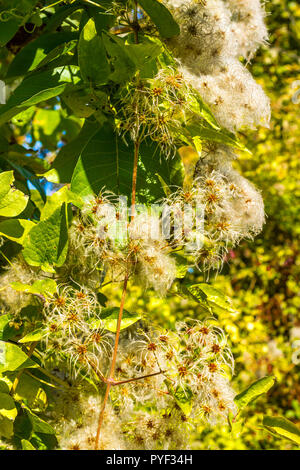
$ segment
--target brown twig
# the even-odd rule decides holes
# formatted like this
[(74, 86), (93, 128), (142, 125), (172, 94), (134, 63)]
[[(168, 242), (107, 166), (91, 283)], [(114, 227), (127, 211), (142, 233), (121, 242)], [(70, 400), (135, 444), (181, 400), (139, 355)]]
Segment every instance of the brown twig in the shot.
[(124, 283), (121, 301), (119, 313), (118, 318), (116, 334), (113, 354), (110, 371), (109, 376), (107, 380), (107, 384), (104, 398), (102, 407), (100, 412), (96, 437), (95, 442), (95, 450), (98, 450), (101, 429), (104, 417), (105, 410), (109, 395), (112, 384), (110, 382), (114, 375), (117, 356), (117, 352), (121, 327), (122, 318), (123, 314), (125, 300), (127, 288), (128, 280), (128, 273), (125, 278)]

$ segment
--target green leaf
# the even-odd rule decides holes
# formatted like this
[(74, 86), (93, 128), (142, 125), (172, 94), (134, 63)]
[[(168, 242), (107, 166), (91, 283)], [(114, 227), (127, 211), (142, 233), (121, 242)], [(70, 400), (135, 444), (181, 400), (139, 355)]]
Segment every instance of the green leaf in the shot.
[(110, 72), (110, 67), (106, 56), (106, 52), (102, 38), (98, 35), (95, 24), (94, 19), (91, 17), (84, 27), (81, 33), (78, 45), (78, 61), (82, 78), (87, 82), (96, 85), (102, 85), (107, 83)]
[(182, 128), (182, 134), (188, 137), (188, 141), (192, 144), (195, 139), (207, 140), (219, 143), (233, 147), (246, 152), (251, 153), (245, 146), (236, 136), (225, 129), (219, 128), (214, 123), (210, 118), (210, 114), (206, 112), (204, 114), (204, 107), (201, 112), (202, 116), (212, 127), (205, 127), (199, 123), (197, 124), (190, 124)]
[(15, 217), (23, 211), (27, 205), (28, 201), (28, 196), (26, 196), (20, 191), (11, 186), (13, 185), (14, 179), (13, 171), (7, 171), (0, 174), (0, 216), (9, 217)]
[(26, 335), (21, 339), (18, 342), (22, 344), (24, 343), (33, 342), (37, 342), (41, 340), (42, 338), (46, 336), (46, 331), (41, 328), (39, 328), (31, 332)]
[(131, 78), (136, 71), (136, 66), (129, 53), (129, 46), (126, 45), (123, 39), (114, 36), (108, 33), (103, 33), (102, 36), (103, 40), (107, 53), (110, 57), (110, 62), (114, 70), (109, 76), (109, 80), (110, 80), (116, 83), (120, 83), (124, 84)]
[(45, 220), (52, 216), (53, 213), (58, 209), (65, 203), (67, 204), (71, 203), (78, 207), (81, 207), (83, 203), (82, 198), (73, 192), (69, 190), (67, 186), (64, 186), (49, 197), (47, 197), (46, 203), (44, 207), (41, 212), (40, 220)]
[(156, 0), (139, 0), (139, 3), (151, 19), (156, 26), (160, 34), (164, 38), (170, 38), (179, 34), (181, 29), (174, 19), (170, 12), (163, 4)]
[(264, 428), (274, 436), (287, 439), (300, 445), (300, 429), (293, 423), (287, 419), (283, 417), (277, 417), (265, 416), (263, 419), (263, 424)]
[[(153, 39), (149, 37), (143, 37), (139, 44), (132, 43), (126, 44), (124, 50), (128, 56), (135, 65), (139, 73), (140, 78), (152, 78), (158, 71), (156, 58), (163, 52), (163, 46), (159, 39)], [(124, 43), (122, 42), (119, 44), (124, 48)], [(114, 38), (119, 41), (120, 41), (120, 38)], [(131, 37), (127, 38), (131, 40)]]
[(14, 344), (5, 342), (0, 340), (0, 373), (7, 371), (14, 371), (26, 368), (34, 368), (39, 366), (33, 361), (23, 352), (21, 348)]
[(6, 338), (5, 337), (5, 330), (8, 325), (9, 327), (9, 324), (12, 318), (12, 315), (10, 314), (0, 315), (0, 340), (8, 339)]
[(34, 446), (30, 443), (31, 442), (25, 439), (22, 439), (21, 442), (22, 450), (36, 450)]
[(33, 41), (30, 42), (21, 49), (19, 53), (15, 56), (8, 69), (6, 76), (8, 78), (23, 75), (27, 72), (35, 69), (38, 65), (42, 63), (49, 53), (58, 46), (63, 47), (65, 43), (77, 37), (77, 34), (69, 31), (62, 31), (53, 33), (43, 34)]
[(0, 340), (7, 341), (21, 334), (23, 330), (23, 324), (15, 323), (13, 322), (13, 318), (11, 314), (0, 315)]
[(88, 118), (98, 110), (102, 108), (106, 104), (107, 100), (107, 95), (99, 91), (95, 91), (91, 88), (79, 87), (81, 88), (69, 90), (69, 92), (65, 92), (62, 96), (64, 103), (69, 107), (76, 117), (83, 118)]
[(7, 103), (0, 107), (0, 126), (16, 115), (28, 108), (41, 102), (57, 96), (64, 92), (66, 88), (69, 84), (75, 85), (80, 81), (79, 68), (75, 66), (62, 66), (51, 70), (43, 71), (34, 73), (24, 79), (20, 85), (15, 90), (8, 100)]
[(0, 415), (0, 436), (4, 436), (3, 437), (8, 439), (12, 437), (14, 429), (13, 425), (13, 421), (7, 418)]
[(256, 399), (263, 394), (268, 392), (274, 385), (276, 380), (274, 376), (267, 376), (258, 380), (252, 384), (242, 392), (236, 396), (234, 400), (237, 406), (240, 410), (244, 409), (247, 405)]
[[(83, 197), (99, 192), (104, 186), (117, 194), (127, 196), (130, 201), (131, 194), (134, 150), (133, 144), (126, 145), (123, 141), (119, 139), (110, 126), (106, 125), (96, 134), (91, 139), (81, 153), (74, 171), (71, 183), (71, 190)], [(159, 173), (168, 186), (176, 185), (181, 187), (184, 176), (184, 169), (182, 161), (178, 154), (172, 159), (166, 160), (163, 155), (159, 154), (156, 146), (153, 142), (145, 141), (140, 148), (140, 159), (137, 180), (137, 194), (139, 202), (152, 202), (164, 196), (164, 192), (158, 179), (154, 174)]]
[[(99, 325), (100, 327), (100, 324), (107, 330), (115, 333), (117, 329), (117, 322), (119, 314), (119, 308), (115, 307), (103, 308), (100, 315), (101, 319)], [(121, 330), (125, 329), (140, 320), (141, 316), (137, 314), (134, 314), (124, 310), (122, 319)]]
[(0, 35), (0, 45), (1, 47), (8, 43), (16, 33), (18, 31), (19, 25), (19, 21), (15, 19), (11, 19), (5, 22), (1, 22)]
[(233, 314), (237, 313), (235, 309), (232, 306), (230, 299), (222, 292), (216, 289), (210, 285), (205, 283), (198, 283), (200, 284), (188, 285), (187, 290), (191, 293), (194, 298), (200, 302), (206, 302), (215, 312), (220, 313), (228, 312)]
[(0, 375), (0, 392), (2, 393), (9, 394), (10, 390), (11, 390), (12, 384), (11, 380), (6, 376), (5, 375), (3, 376)]
[(46, 296), (52, 296), (57, 290), (57, 285), (54, 279), (44, 279), (43, 280), (39, 280), (35, 281), (32, 285), (28, 284), (24, 284), (20, 282), (13, 282), (9, 285), (17, 291), (22, 292), (34, 294), (38, 294)]
[(54, 272), (53, 266), (61, 266), (66, 259), (68, 248), (67, 218), (66, 209), (66, 205), (64, 202), (61, 207), (55, 210), (49, 218), (41, 221), (32, 228), (27, 237), (24, 243), (23, 255), (28, 264), (32, 266), (41, 266), (42, 269), (47, 272)]
[(13, 241), (23, 246), (24, 241), (26, 238), (29, 232), (35, 225), (35, 223), (29, 220), (23, 219), (8, 219), (0, 222), (0, 235)]
[(175, 258), (176, 262), (176, 277), (179, 279), (183, 279), (186, 275), (189, 265), (188, 261), (186, 257), (179, 253), (173, 253), (172, 257), (173, 256)]
[(19, 402), (21, 401), (26, 403), (27, 407), (28, 405), (32, 411), (44, 411), (47, 406), (47, 397), (45, 392), (41, 386), (38, 380), (30, 376), (26, 373), (23, 373), (20, 378), (14, 394), (14, 399)]
[(99, 124), (86, 120), (82, 128), (77, 137), (67, 144), (60, 149), (57, 156), (52, 165), (52, 168), (56, 170), (59, 178), (59, 182), (64, 183), (69, 183), (71, 180), (73, 172), (79, 157), (81, 153), (86, 146), (94, 135), (99, 131)]
[(28, 417), (32, 425), (32, 428), (34, 432), (40, 434), (44, 434), (55, 435), (55, 431), (51, 425), (50, 425), (35, 414), (31, 412), (29, 408), (26, 407), (25, 410)]
[(3, 393), (0, 392), (0, 415), (12, 421), (16, 418), (17, 414), (18, 414), (16, 406), (14, 401), (10, 395)]

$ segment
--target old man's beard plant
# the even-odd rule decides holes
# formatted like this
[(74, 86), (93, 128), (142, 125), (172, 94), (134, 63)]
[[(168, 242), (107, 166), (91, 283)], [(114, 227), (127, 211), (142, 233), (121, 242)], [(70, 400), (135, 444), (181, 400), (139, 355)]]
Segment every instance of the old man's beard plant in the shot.
[[(118, 13), (121, 36), (104, 35), (109, 58), (121, 47), (130, 50), (139, 67), (126, 83), (111, 85), (109, 98), (103, 101), (103, 91), (96, 90), (93, 99), (101, 101), (102, 107), (97, 109), (97, 122), (114, 127), (115, 137), (133, 151), (131, 210), (129, 215), (116, 190), (103, 187), (95, 194), (84, 195), (79, 203), (72, 194), (73, 214), (68, 230), (69, 246), (65, 261), (41, 279), (39, 268), (25, 265), (21, 254), (2, 277), (2, 284), (26, 293), (3, 300), (10, 313), (19, 302), (12, 324), (23, 323), (26, 334), (38, 329), (30, 350), (44, 372), (61, 386), (52, 396), (52, 406), (46, 415), (57, 433), (59, 447), (65, 449), (174, 449), (187, 447), (190, 433), (200, 423), (212, 426), (228, 422), (237, 412), (230, 380), (234, 371), (234, 362), (225, 332), (219, 327), (212, 308), (206, 303), (209, 318), (186, 320), (167, 330), (161, 325), (153, 325), (147, 313), (141, 318), (124, 310), (129, 282), (136, 283), (160, 296), (170, 294), (195, 296), (195, 292), (182, 284), (187, 269), (196, 267), (207, 276), (211, 270), (221, 270), (227, 251), (245, 239), (251, 239), (260, 232), (265, 221), (263, 201), (259, 191), (233, 167), (238, 150), (245, 150), (237, 136), (238, 131), (262, 125), (268, 126), (270, 118), (270, 101), (244, 65), (267, 40), (263, 6), (259, 0), (219, 0), (195, 1), (167, 0), (163, 3), (169, 8), (180, 28), (179, 34), (167, 37), (163, 43), (146, 35), (153, 26), (151, 14), (140, 10), (133, 1), (126, 5), (115, 3), (109, 13)], [(140, 150), (149, 145), (154, 149), (153, 159), (161, 169), (164, 158), (171, 166), (178, 156), (177, 149), (183, 145), (192, 146), (199, 156), (192, 182), (181, 186), (166, 182), (161, 174), (148, 177), (150, 195), (137, 186), (138, 176), (145, 166), (139, 159)], [(105, 306), (104, 285), (119, 282), (123, 288), (119, 308)], [(159, 210), (150, 213), (150, 205), (157, 197), (150, 194), (154, 178), (159, 180), (166, 196), (159, 198)], [(143, 65), (139, 47), (146, 45), (149, 56), (159, 46), (149, 74), (147, 63)], [(40, 314), (24, 311), (29, 295)], [(136, 203), (147, 196), (149, 204), (141, 210)]]

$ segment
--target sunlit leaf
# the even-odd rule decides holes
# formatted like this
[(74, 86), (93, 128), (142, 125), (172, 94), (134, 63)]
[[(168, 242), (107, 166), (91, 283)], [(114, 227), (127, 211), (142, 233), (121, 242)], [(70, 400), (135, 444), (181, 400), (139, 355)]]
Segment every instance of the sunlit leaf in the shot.
[(296, 443), (300, 446), (300, 429), (293, 423), (287, 419), (283, 417), (277, 417), (265, 416), (263, 419), (263, 425), (266, 430), (277, 437), (284, 438)]
[(256, 399), (263, 394), (267, 393), (274, 385), (276, 380), (274, 376), (267, 376), (258, 380), (245, 389), (245, 390), (236, 396), (234, 400), (237, 406), (240, 410), (244, 409), (248, 404), (252, 402)]

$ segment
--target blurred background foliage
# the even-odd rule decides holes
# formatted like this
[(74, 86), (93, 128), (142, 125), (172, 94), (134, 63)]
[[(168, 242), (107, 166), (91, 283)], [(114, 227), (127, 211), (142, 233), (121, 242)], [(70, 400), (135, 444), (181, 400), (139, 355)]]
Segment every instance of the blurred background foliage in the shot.
[[(250, 65), (253, 74), (263, 86), (272, 101), (272, 116), (271, 129), (263, 129), (245, 135), (245, 142), (253, 155), (241, 154), (238, 164), (245, 175), (261, 189), (266, 206), (267, 220), (263, 233), (255, 239), (253, 243), (246, 242), (230, 253), (222, 272), (216, 277), (210, 275), (210, 281), (214, 286), (227, 294), (232, 300), (237, 313), (224, 312), (219, 314), (220, 325), (226, 330), (230, 339), (236, 362), (234, 385), (237, 393), (259, 378), (269, 374), (274, 374), (278, 381), (271, 391), (248, 409), (243, 426), (231, 434), (227, 426), (210, 429), (199, 429), (192, 442), (192, 449), (297, 449), (289, 441), (275, 439), (259, 429), (263, 414), (285, 416), (296, 424), (300, 424), (300, 312), (299, 280), (300, 262), (299, 241), (300, 227), (299, 222), (300, 200), (299, 174), (300, 140), (300, 96), (297, 101), (297, 91), (300, 87), (300, 46), (300, 5), (296, 2), (281, 0), (272, 0), (267, 3), (267, 20), (270, 33), (269, 47), (264, 47)], [(146, 313), (167, 328), (180, 318), (205, 316), (198, 304), (174, 295), (168, 299), (158, 299), (134, 286), (128, 298), (128, 310), (136, 310), (141, 314)], [(203, 282), (203, 276), (196, 271), (189, 273), (190, 283)], [(182, 153), (186, 164), (192, 164), (195, 156), (185, 148)], [(115, 297), (120, 295), (117, 289), (107, 289), (108, 297)]]
[[(261, 189), (266, 205), (267, 221), (264, 231), (253, 243), (245, 243), (228, 254), (228, 260), (219, 276), (211, 275), (210, 282), (232, 299), (235, 312), (220, 311), (218, 317), (220, 324), (227, 332), (236, 361), (234, 384), (237, 393), (259, 378), (272, 373), (277, 379), (277, 383), (270, 392), (248, 408), (244, 424), (231, 433), (227, 426), (210, 429), (202, 428), (193, 436), (192, 449), (294, 449), (294, 445), (286, 440), (279, 440), (259, 430), (263, 415), (281, 415), (300, 425), (300, 300), (298, 283), (300, 266), (299, 239), (300, 230), (299, 219), (300, 93), (297, 100), (297, 92), (300, 88), (300, 32), (300, 6), (296, 1), (270, 0), (267, 4), (268, 15), (267, 20), (270, 33), (270, 44), (261, 50), (249, 66), (257, 80), (262, 84), (271, 99), (273, 108), (271, 129), (261, 129), (244, 136), (245, 144), (254, 154), (242, 154), (237, 164), (242, 168), (243, 174)], [(26, 209), (30, 218), (42, 203), (43, 192), (40, 186), (52, 191), (56, 187), (45, 180), (37, 180), (33, 173), (42, 174), (47, 170), (57, 154), (63, 157), (63, 146), (77, 136), (84, 120), (76, 116), (76, 108), (81, 102), (73, 104), (71, 109), (56, 98), (31, 108), (13, 118), (14, 131), (7, 125), (1, 127), (2, 134), (14, 146), (9, 153), (9, 162), (0, 154), (0, 170), (16, 169), (17, 186), (25, 192), (31, 192), (32, 200)], [(150, 317), (166, 328), (172, 326), (176, 320), (189, 317), (202, 318), (206, 315), (199, 304), (175, 294), (165, 299), (154, 297), (152, 292), (142, 292), (139, 287), (130, 287), (126, 308)], [(0, 78), (5, 75), (14, 55), (39, 32), (39, 18), (30, 18), (31, 31), (23, 29), (1, 50)], [(121, 296), (119, 287), (107, 286), (104, 291), (113, 305)], [(192, 167), (195, 157), (189, 149), (184, 149), (182, 153), (186, 165)], [(206, 281), (201, 273), (191, 270), (188, 275), (191, 283)], [(6, 241), (5, 252), (9, 258), (20, 248), (15, 244)], [(29, 155), (32, 173), (18, 173)], [(26, 178), (32, 181), (27, 189), (25, 182)], [(78, 12), (74, 11), (73, 18), (75, 22)]]

